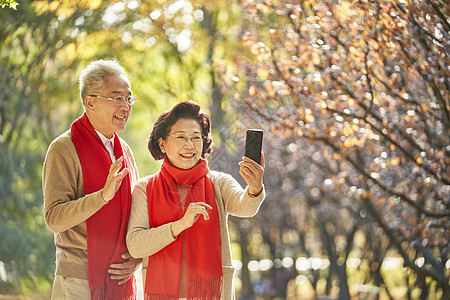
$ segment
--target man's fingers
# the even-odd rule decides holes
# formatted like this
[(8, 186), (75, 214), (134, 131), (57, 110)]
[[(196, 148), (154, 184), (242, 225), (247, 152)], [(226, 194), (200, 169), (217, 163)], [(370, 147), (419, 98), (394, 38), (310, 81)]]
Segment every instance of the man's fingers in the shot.
[(131, 277), (131, 276), (128, 277), (118, 282), (118, 285), (121, 285), (127, 282)]
[(124, 168), (121, 172), (118, 173), (118, 180), (122, 180), (129, 172), (129, 169), (128, 168)]
[(125, 269), (117, 268), (113, 268), (111, 267), (108, 271), (109, 274), (114, 275), (129, 275), (134, 269), (134, 267), (130, 266), (130, 267)]
[(125, 283), (130, 279), (132, 275), (128, 274), (124, 275), (111, 275), (110, 278), (112, 280), (118, 280), (118, 285), (124, 284)]
[[(114, 274), (120, 274), (121, 271), (123, 270), (128, 271), (134, 269), (136, 265), (136, 263), (130, 260), (126, 260), (125, 262), (121, 263), (111, 264), (110, 266), (109, 273)], [(119, 272), (120, 273), (116, 272), (115, 270), (118, 270)]]
[(115, 161), (110, 167), (110, 173), (115, 172), (117, 172), (122, 167), (123, 157), (121, 157)]
[(119, 263), (111, 264), (109, 270), (108, 268), (108, 272), (110, 275), (110, 279), (119, 281), (118, 284), (120, 285), (128, 281), (134, 273), (138, 268), (139, 264), (140, 266), (141, 259), (138, 259), (132, 258), (128, 251), (122, 254), (122, 258), (127, 260), (122, 263)]

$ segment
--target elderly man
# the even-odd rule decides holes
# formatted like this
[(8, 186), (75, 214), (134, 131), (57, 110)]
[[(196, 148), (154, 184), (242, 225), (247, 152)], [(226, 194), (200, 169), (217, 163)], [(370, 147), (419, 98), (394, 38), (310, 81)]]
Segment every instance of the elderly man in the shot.
[(74, 299), (78, 300), (91, 299), (136, 299), (134, 273), (141, 261), (132, 258), (127, 251), (125, 240), (131, 202), (131, 191), (138, 177), (138, 172), (131, 149), (116, 133), (124, 129), (136, 99), (132, 94), (126, 72), (116, 60), (99, 60), (91, 63), (80, 73), (79, 85), (84, 107), (84, 114), (73, 122), (70, 129), (54, 140), (49, 147), (43, 167), (43, 181), (45, 220), (48, 228), (53, 232), (56, 249), (56, 270), (51, 299)]

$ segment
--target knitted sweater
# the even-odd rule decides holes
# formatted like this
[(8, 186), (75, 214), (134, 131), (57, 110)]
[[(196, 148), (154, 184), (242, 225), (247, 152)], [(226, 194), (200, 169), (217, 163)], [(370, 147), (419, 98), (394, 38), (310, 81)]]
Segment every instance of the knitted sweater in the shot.
[[(231, 251), (227, 221), (229, 214), (240, 217), (252, 217), (257, 213), (261, 204), (265, 197), (264, 190), (257, 198), (251, 198), (248, 194), (231, 175), (214, 171), (210, 171), (211, 178), (214, 186), (216, 203), (219, 214), (220, 230), (222, 246), (223, 280), (222, 299), (230, 300), (234, 298), (233, 278), (234, 274), (234, 268), (232, 264)], [(127, 241), (127, 246), (131, 255), (136, 258), (143, 258), (143, 269), (144, 289), (148, 260), (148, 256), (153, 255), (171, 243), (175, 240), (171, 232), (171, 223), (166, 224), (156, 228), (150, 228), (149, 221), (146, 189), (150, 175), (141, 179), (137, 182), (133, 192), (131, 212), (128, 226)]]
[[(87, 195), (84, 194), (84, 188), (82, 168), (76, 149), (71, 139), (71, 133), (69, 129), (53, 141), (50, 145), (46, 155), (43, 170), (44, 216), (47, 227), (54, 233), (54, 240), (56, 248), (56, 275), (88, 280), (87, 247), (87, 241), (86, 220), (106, 204), (101, 195), (101, 190)], [(124, 140), (120, 139), (124, 153), (128, 157), (132, 187), (139, 177), (132, 151)]]

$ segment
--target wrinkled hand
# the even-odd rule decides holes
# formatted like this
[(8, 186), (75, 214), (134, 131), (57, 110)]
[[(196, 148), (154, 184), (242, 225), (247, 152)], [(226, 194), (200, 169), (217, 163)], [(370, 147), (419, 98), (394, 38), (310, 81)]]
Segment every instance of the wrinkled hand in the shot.
[(110, 265), (110, 269), (108, 269), (108, 273), (111, 274), (110, 279), (113, 280), (119, 280), (118, 285), (121, 285), (125, 283), (132, 277), (134, 273), (138, 268), (141, 263), (142, 259), (136, 259), (130, 256), (129, 252), (125, 252), (121, 257), (126, 261), (122, 263), (112, 264)]
[(123, 155), (113, 163), (110, 167), (109, 173), (104, 187), (101, 193), (102, 196), (105, 201), (110, 201), (114, 196), (118, 189), (119, 189), (123, 179), (128, 174), (129, 170), (128, 168), (124, 168), (121, 172), (118, 171), (122, 168), (123, 162)]
[(174, 222), (171, 227), (173, 237), (176, 237), (183, 231), (191, 227), (198, 220), (200, 216), (203, 216), (204, 220), (209, 220), (209, 215), (207, 211), (212, 209), (211, 206), (203, 202), (197, 202), (193, 203), (190, 203), (183, 217), (179, 220)]
[(260, 165), (251, 159), (245, 156), (243, 157), (243, 161), (239, 162), (240, 170), (240, 174), (246, 182), (249, 187), (248, 190), (252, 195), (258, 195), (262, 191), (263, 187), (263, 179), (265, 164), (264, 154), (261, 151), (261, 165)]

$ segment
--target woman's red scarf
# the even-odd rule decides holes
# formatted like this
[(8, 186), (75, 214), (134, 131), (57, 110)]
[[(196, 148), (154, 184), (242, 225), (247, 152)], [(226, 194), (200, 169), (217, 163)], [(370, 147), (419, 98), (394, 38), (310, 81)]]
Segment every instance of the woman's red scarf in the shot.
[[(193, 226), (184, 231), (184, 238), (187, 284), (187, 299), (220, 299), (223, 279), (221, 243), (219, 216), (215, 200), (214, 187), (209, 175), (208, 163), (202, 158), (196, 166), (188, 170), (179, 169), (171, 165), (167, 158), (163, 162), (160, 171), (150, 178), (147, 187), (147, 196), (150, 227), (154, 228), (182, 218), (185, 210), (191, 202), (205, 202), (214, 208), (208, 211), (210, 219), (205, 221), (202, 216), (195, 222)], [(179, 295), (183, 245), (183, 232), (175, 241), (157, 253), (149, 257), (146, 279), (145, 293), (145, 300), (179, 299)], [(185, 204), (185, 208), (182, 207), (176, 185), (190, 185)]]
[[(122, 299), (131, 300), (136, 299), (135, 290), (135, 281), (134, 276), (124, 284), (119, 286), (117, 280), (111, 280), (107, 271), (111, 263), (120, 263), (124, 262), (121, 255), (127, 251), (125, 239), (131, 205), (131, 182), (129, 173), (123, 180), (120, 188), (112, 199), (86, 221), (87, 237), (88, 277), (92, 300), (98, 300)], [(81, 162), (85, 195), (98, 191), (104, 187), (112, 162), (108, 151), (85, 114), (80, 117), (71, 124), (71, 136)], [(117, 158), (124, 156), (123, 167), (128, 167), (128, 162), (116, 133), (114, 133), (114, 151)]]

